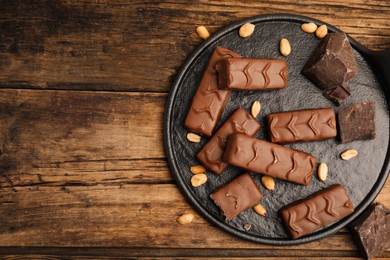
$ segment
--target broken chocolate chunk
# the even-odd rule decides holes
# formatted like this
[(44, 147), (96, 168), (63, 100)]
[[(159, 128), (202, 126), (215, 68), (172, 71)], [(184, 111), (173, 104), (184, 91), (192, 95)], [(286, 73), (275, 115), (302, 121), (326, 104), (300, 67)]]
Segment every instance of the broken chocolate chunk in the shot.
[(390, 247), (390, 209), (386, 208), (382, 203), (376, 203), (371, 205), (356, 219), (349, 225), (353, 238), (357, 245), (362, 255), (367, 259), (376, 257)]
[(253, 178), (249, 173), (245, 173), (234, 179), (224, 186), (221, 187), (216, 191), (210, 195), (211, 198), (220, 209), (222, 214), (225, 216), (227, 221), (231, 221), (235, 217), (245, 210), (259, 202), (263, 197), (262, 193), (260, 189), (257, 185)]
[(338, 116), (340, 131), (341, 142), (344, 143), (357, 140), (365, 140), (374, 139), (376, 135), (375, 126), (375, 102), (371, 101), (353, 105), (340, 110)]
[(244, 227), (245, 230), (248, 231), (251, 229), (251, 224), (245, 224)]
[(330, 33), (325, 37), (309, 59), (301, 72), (307, 77), (318, 87), (324, 90), (323, 95), (336, 104), (339, 105), (351, 94), (351, 89), (348, 82), (356, 75), (357, 69), (356, 61), (350, 44), (347, 37), (344, 33)]

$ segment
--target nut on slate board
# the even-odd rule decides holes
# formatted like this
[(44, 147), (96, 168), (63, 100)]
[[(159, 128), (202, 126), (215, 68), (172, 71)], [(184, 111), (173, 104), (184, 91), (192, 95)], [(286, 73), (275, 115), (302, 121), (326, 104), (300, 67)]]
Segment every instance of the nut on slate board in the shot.
[(195, 166), (191, 166), (190, 169), (191, 173), (196, 174), (204, 173), (206, 172), (206, 168), (204, 166), (200, 165), (193, 165)]
[(247, 38), (245, 37), (249, 37), (252, 33), (253, 34), (255, 27), (256, 26), (250, 23), (246, 23), (240, 27), (239, 32), (240, 37)]
[(320, 163), (318, 167), (318, 177), (321, 181), (325, 181), (327, 177), (328, 171), (328, 167), (326, 163)]
[(317, 29), (317, 25), (314, 23), (304, 23), (306, 24), (302, 24), (301, 27), (301, 28), (304, 32), (311, 33), (315, 32)]
[(187, 138), (190, 142), (199, 143), (201, 140), (201, 136), (198, 135), (194, 133), (189, 133), (187, 134)]
[(345, 151), (341, 154), (341, 158), (344, 160), (349, 160), (357, 156), (358, 154), (357, 150), (353, 149), (349, 149)]
[(275, 183), (273, 178), (268, 176), (263, 176), (261, 179), (262, 182), (265, 187), (269, 190), (274, 190), (275, 188)]
[(258, 204), (254, 206), (253, 209), (256, 213), (262, 216), (266, 216), (267, 214), (266, 209), (260, 204)]
[(324, 38), (328, 33), (328, 30), (326, 25), (322, 25), (318, 27), (315, 33), (316, 37), (320, 39)]
[(261, 109), (261, 105), (259, 101), (255, 101), (252, 105), (251, 109), (251, 113), (253, 117), (256, 117), (259, 113)]
[(280, 53), (284, 56), (288, 56), (291, 52), (291, 46), (289, 42), (286, 38), (284, 38), (280, 40)]
[(194, 175), (193, 175), (191, 179), (191, 183), (193, 187), (198, 187), (204, 184), (205, 182), (206, 184), (207, 179), (207, 175), (203, 173), (198, 174)]

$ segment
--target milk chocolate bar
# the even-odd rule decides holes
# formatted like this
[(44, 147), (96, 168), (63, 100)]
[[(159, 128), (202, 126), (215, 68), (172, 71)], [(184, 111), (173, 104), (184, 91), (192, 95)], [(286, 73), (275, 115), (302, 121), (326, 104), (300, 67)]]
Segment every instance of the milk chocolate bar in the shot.
[(318, 87), (324, 90), (323, 95), (337, 105), (340, 105), (351, 93), (351, 88), (348, 82), (357, 74), (357, 66), (353, 51), (346, 35), (342, 33), (330, 33), (325, 37), (309, 59), (301, 72), (307, 77)]
[(383, 204), (379, 203), (374, 203), (367, 208), (361, 215), (350, 224), (350, 228), (352, 236), (364, 258), (369, 259), (374, 258), (378, 256), (385, 251), (390, 248), (390, 209), (386, 208)]
[(331, 108), (320, 109), (304, 110), (285, 112), (270, 114), (267, 119), (271, 142), (283, 144), (298, 142), (317, 141), (328, 139), (337, 136), (336, 120), (335, 111)]
[(293, 203), (282, 208), (279, 212), (282, 219), (287, 230), (293, 239), (295, 239), (308, 234), (318, 229), (347, 216), (354, 212), (353, 204), (343, 186), (339, 184), (336, 184), (319, 191), (304, 199)]
[(283, 146), (258, 139), (241, 134), (234, 134), (229, 137), (223, 158), (226, 163), (246, 169), (257, 173), (261, 173), (269, 176), (304, 185), (308, 185), (312, 179), (312, 175), (316, 162), (316, 158), (306, 153), (288, 148)]
[(247, 90), (259, 90), (282, 89), (287, 87), (287, 64), (284, 60), (270, 59), (258, 59), (236, 58), (226, 58), (217, 63), (216, 68), (218, 74), (219, 88), (224, 89)]
[(247, 135), (252, 136), (259, 130), (260, 126), (256, 119), (243, 109), (239, 108), (232, 114), (228, 120), (223, 123), (223, 124), (208, 142), (197, 155), (198, 158), (205, 167), (210, 170), (217, 174), (221, 174), (228, 164), (222, 161), (222, 158), (228, 136), (234, 133), (242, 133)]
[(341, 142), (344, 143), (357, 140), (367, 140), (376, 138), (375, 121), (375, 102), (371, 101), (353, 105), (342, 109), (339, 112), (338, 117), (340, 132)]
[(220, 208), (221, 212), (226, 218), (227, 222), (231, 220), (239, 214), (259, 202), (262, 198), (262, 193), (261, 191), (250, 174), (246, 173), (234, 179), (230, 182), (213, 193), (210, 196), (218, 207)]
[(211, 136), (214, 129), (223, 112), (225, 106), (229, 98), (230, 94), (230, 90), (222, 90), (218, 88), (217, 74), (215, 68), (216, 63), (222, 58), (233, 57), (240, 57), (240, 55), (227, 49), (217, 46), (212, 55), (209, 61), (197, 90), (194, 96), (188, 113), (185, 122), (185, 126), (191, 131), (206, 136)]

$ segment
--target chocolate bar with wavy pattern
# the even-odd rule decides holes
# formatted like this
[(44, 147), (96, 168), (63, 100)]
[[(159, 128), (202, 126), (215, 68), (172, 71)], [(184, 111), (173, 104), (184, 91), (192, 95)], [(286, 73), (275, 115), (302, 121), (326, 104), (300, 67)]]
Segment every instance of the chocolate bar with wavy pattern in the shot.
[(218, 88), (218, 84), (217, 73), (215, 69), (215, 66), (217, 62), (224, 58), (233, 57), (240, 57), (240, 55), (227, 49), (217, 46), (212, 54), (196, 92), (194, 96), (188, 113), (185, 122), (185, 126), (191, 131), (206, 136), (211, 136), (214, 129), (217, 123), (220, 118), (231, 93), (229, 90), (223, 90)]
[(295, 150), (276, 144), (245, 135), (241, 134), (234, 134), (229, 137), (223, 158), (226, 163), (252, 171), (257, 173), (261, 173), (269, 176), (304, 185), (309, 185), (312, 178), (312, 174), (314, 170), (316, 162), (316, 158), (309, 154)]
[(198, 158), (205, 167), (210, 170), (217, 174), (221, 174), (228, 165), (222, 161), (222, 157), (225, 149), (225, 145), (228, 138), (230, 134), (237, 133), (242, 133), (247, 135), (252, 136), (260, 129), (260, 125), (256, 119), (243, 109), (239, 108), (231, 115), (229, 119), (224, 122), (223, 124), (208, 142), (197, 155)]
[(279, 212), (285, 226), (292, 238), (295, 239), (310, 233), (347, 216), (354, 212), (354, 208), (352, 202), (343, 186), (339, 184), (336, 184), (319, 191), (304, 199), (293, 203), (282, 208)]
[(210, 195), (210, 196), (218, 207), (220, 208), (221, 212), (226, 218), (227, 222), (231, 220), (239, 214), (257, 203), (261, 200), (263, 196), (261, 191), (250, 174), (246, 173), (234, 179), (224, 186), (220, 188), (216, 191)]
[(328, 139), (337, 136), (336, 120), (335, 111), (331, 108), (325, 108), (323, 109), (317, 109), (293, 111), (270, 114), (267, 119), (270, 136), (270, 141), (276, 143), (284, 144), (298, 142), (318, 141)]
[(217, 63), (216, 68), (218, 74), (219, 88), (223, 89), (246, 90), (259, 90), (282, 89), (287, 87), (287, 64), (285, 60), (269, 59), (258, 59), (236, 58), (226, 58)]

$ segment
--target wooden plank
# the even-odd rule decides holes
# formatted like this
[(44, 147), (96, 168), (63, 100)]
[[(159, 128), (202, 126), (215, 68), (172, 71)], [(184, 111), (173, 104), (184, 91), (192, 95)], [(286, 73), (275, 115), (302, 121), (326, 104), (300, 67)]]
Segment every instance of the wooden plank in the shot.
[(4, 187), (11, 186), (16, 190), (18, 186), (29, 185), (61, 185), (65, 183), (77, 183), (89, 185), (95, 183), (103, 184), (116, 183), (163, 183), (172, 182), (164, 156), (162, 136), (162, 121), (166, 94), (114, 93), (105, 93), (58, 91), (0, 90), (0, 185)]
[[(99, 246), (120, 246), (138, 248), (146, 247), (163, 248), (196, 248), (286, 249), (286, 247), (273, 247), (247, 242), (224, 233), (211, 225), (197, 214), (193, 224), (182, 226), (176, 223), (177, 217), (184, 212), (193, 211), (172, 181), (165, 160), (162, 145), (162, 117), (166, 95), (149, 93), (118, 93), (34, 90), (0, 90), (0, 131), (1, 135), (0, 174), (0, 246), (78, 246), (82, 247)], [(348, 233), (343, 232), (326, 239), (303, 245), (291, 247), (291, 249), (356, 251)], [(390, 207), (390, 181), (377, 199)]]
[[(348, 251), (328, 251), (300, 250), (286, 249), (280, 250), (258, 249), (253, 250), (231, 249), (202, 249), (192, 248), (174, 249), (166, 248), (162, 249), (148, 248), (106, 248), (102, 247), (86, 248), (78, 248), (56, 247), (49, 248), (31, 247), (17, 247), (13, 248), (0, 248), (0, 257), (4, 251), (8, 254), (6, 259), (34, 259), (38, 258), (63, 259), (65, 254), (67, 259), (122, 259), (130, 257), (135, 257), (138, 259), (164, 259), (173, 257), (183, 259), (205, 259), (218, 260), (226, 259), (235, 260), (242, 259), (277, 260), (298, 259), (307, 260), (311, 259), (328, 260), (332, 259), (345, 260), (352, 260), (359, 259), (358, 252)], [(389, 253), (385, 253), (380, 256), (384, 259)], [(317, 254), (324, 254), (321, 257)]]
[[(2, 259), (12, 260), (17, 259), (88, 259), (140, 259), (144, 260), (165, 259), (184, 259), (188, 260), (197, 259), (222, 260), (237, 260), (246, 259), (269, 260), (288, 260), (292, 259), (307, 260), (345, 260), (361, 260), (361, 257), (349, 257), (351, 256), (344, 257), (337, 253), (332, 256), (318, 257), (318, 251), (313, 251), (306, 257), (299, 256), (279, 257), (270, 257), (246, 256), (247, 251), (237, 250), (236, 255), (241, 252), (245, 254), (238, 257), (224, 256), (226, 257), (213, 257), (211, 248), (208, 255), (197, 255), (198, 250), (184, 249), (192, 253), (193, 256), (184, 256), (180, 254), (182, 250), (161, 250), (161, 256), (145, 256), (137, 254), (128, 253), (120, 254), (117, 253), (118, 249), (112, 250), (110, 255), (104, 255), (96, 254), (86, 255), (84, 254), (80, 255), (69, 253), (76, 249), (70, 248), (61, 255), (41, 254), (20, 254), (8, 255)], [(254, 255), (259, 255), (270, 250), (264, 251), (260, 250)], [(375, 258), (376, 259), (388, 259), (386, 256)], [(156, 250), (147, 249), (147, 251), (155, 252)], [(144, 250), (140, 251), (144, 253)]]
[(388, 1), (355, 1), (345, 0), (341, 1), (313, 0), (295, 3), (288, 0), (276, 0), (264, 2), (216, 1), (152, 1), (133, 1), (119, 0), (114, 2), (103, 0), (99, 1), (91, 0), (78, 1), (74, 0), (62, 1), (1, 1), (0, 28), (2, 32), (0, 36), (0, 86), (15, 88), (38, 88), (61, 89), (148, 91), (163, 92), (168, 91), (172, 77), (190, 52), (201, 43), (201, 39), (195, 34), (196, 25), (206, 25), (212, 33), (223, 26), (241, 19), (261, 14), (284, 13), (304, 15), (323, 20), (332, 24), (348, 33), (363, 44), (377, 50), (389, 48), (390, 30), (390, 6)]
[(120, 246), (137, 248), (141, 247), (170, 248), (191, 248), (195, 245), (200, 248), (266, 249), (264, 248), (283, 249), (338, 250), (357, 250), (348, 233), (341, 233), (319, 241), (292, 247), (276, 247), (248, 242), (227, 234), (212, 226), (197, 214), (193, 222), (188, 225), (181, 225), (176, 222), (177, 217), (186, 212), (193, 212), (174, 184), (155, 184), (151, 185), (139, 184), (107, 186), (108, 185), (79, 186), (75, 185), (58, 187), (47, 186), (19, 187), (16, 193), (5, 189), (0, 189), (0, 246), (75, 246), (79, 247), (98, 246)]

